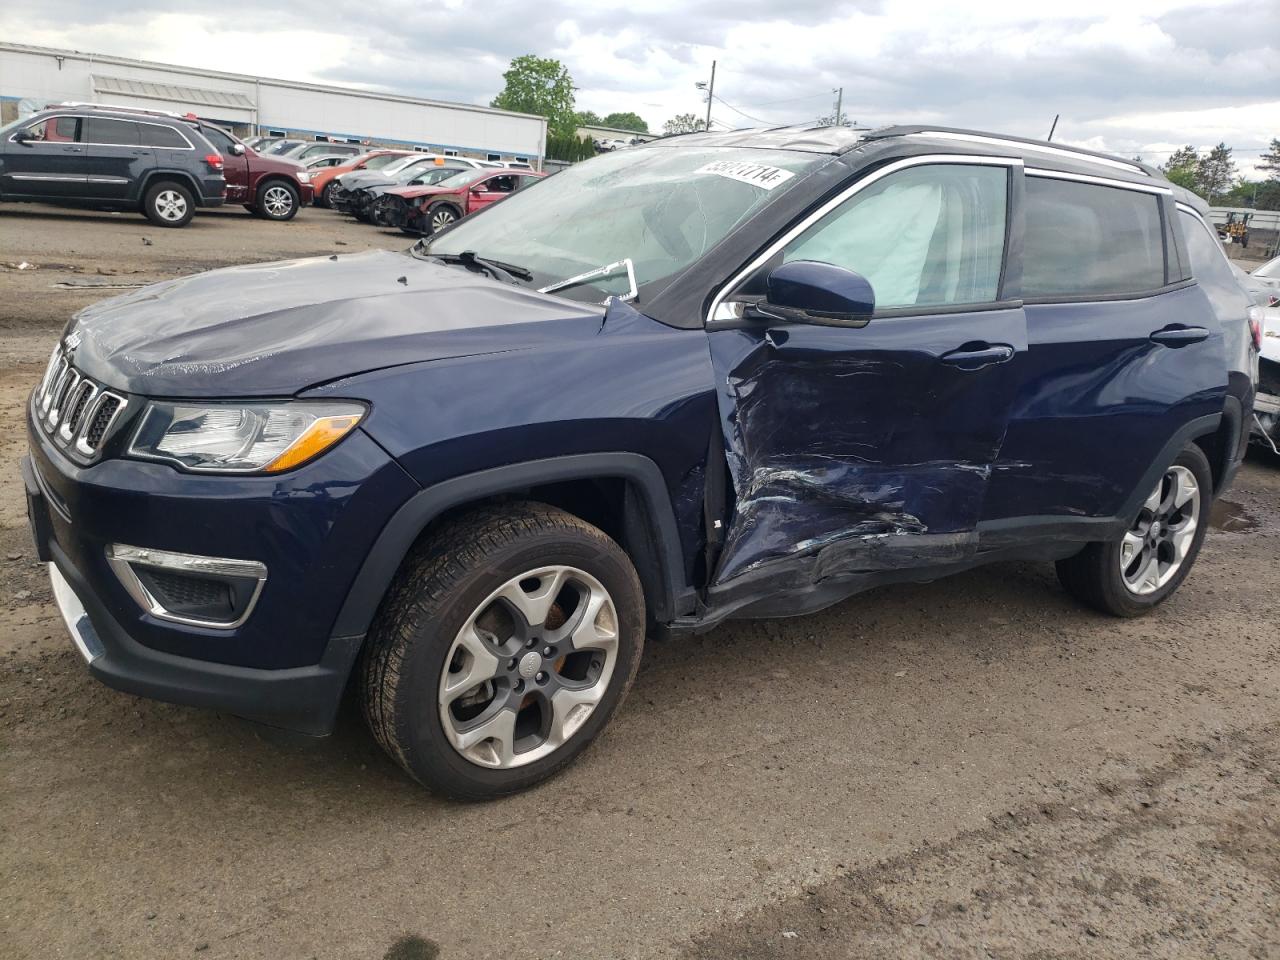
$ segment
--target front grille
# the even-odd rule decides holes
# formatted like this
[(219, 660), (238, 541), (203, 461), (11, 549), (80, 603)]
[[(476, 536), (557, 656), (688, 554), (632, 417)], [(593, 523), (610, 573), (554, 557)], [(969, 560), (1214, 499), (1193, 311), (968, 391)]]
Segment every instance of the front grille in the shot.
[(150, 568), (146, 573), (162, 605), (171, 611), (186, 607), (225, 606), (229, 609), (231, 605), (230, 591), (225, 583), (209, 579), (175, 574)]
[(126, 404), (125, 398), (107, 391), (91, 379), (82, 375), (66, 358), (59, 347), (54, 350), (35, 397), (35, 413), (37, 421), (45, 433), (63, 446), (71, 449), (83, 457), (91, 457), (97, 453)]

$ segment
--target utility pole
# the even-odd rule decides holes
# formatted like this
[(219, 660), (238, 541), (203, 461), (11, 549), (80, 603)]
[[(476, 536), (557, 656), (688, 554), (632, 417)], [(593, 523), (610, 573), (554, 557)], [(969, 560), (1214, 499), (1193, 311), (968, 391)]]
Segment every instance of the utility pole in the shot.
[(1048, 137), (1047, 136), (1047, 141), (1051, 141), (1055, 131), (1057, 123), (1059, 119), (1060, 114), (1055, 114)]
[(841, 118), (843, 87), (841, 87), (834, 91), (837, 95), (835, 108), (834, 121), (834, 125), (841, 125), (842, 121)]
[(708, 88), (707, 105), (706, 130), (710, 132), (712, 103), (714, 95), (714, 87), (716, 67), (716, 61), (713, 60), (711, 71), (710, 82)]

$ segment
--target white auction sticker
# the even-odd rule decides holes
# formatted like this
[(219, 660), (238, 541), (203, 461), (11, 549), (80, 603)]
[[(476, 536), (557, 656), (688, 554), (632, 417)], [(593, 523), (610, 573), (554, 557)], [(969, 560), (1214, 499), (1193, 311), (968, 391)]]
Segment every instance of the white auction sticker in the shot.
[(794, 176), (793, 172), (769, 165), (740, 161), (723, 160), (710, 162), (694, 172), (718, 175), (756, 186), (766, 190), (771, 190)]

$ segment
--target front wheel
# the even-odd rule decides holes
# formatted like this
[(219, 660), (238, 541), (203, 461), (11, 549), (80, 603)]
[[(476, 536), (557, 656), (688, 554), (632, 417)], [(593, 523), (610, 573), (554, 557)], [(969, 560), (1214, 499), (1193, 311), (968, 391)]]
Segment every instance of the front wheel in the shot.
[(645, 617), (643, 596), (635, 569), (622, 549), (599, 529), (565, 512), (543, 504), (527, 502), (480, 509), (445, 524), (407, 561), (372, 627), (362, 667), (364, 713), (378, 742), (410, 775), (433, 791), (459, 799), (490, 799), (524, 789), (554, 774), (580, 754), (601, 731), (631, 686), (642, 653)]
[(430, 234), (436, 234), (449, 227), (459, 219), (458, 211), (450, 205), (445, 203), (439, 203), (429, 209), (426, 216), (427, 227)]
[(1058, 579), (1071, 594), (1091, 607), (1116, 616), (1133, 617), (1147, 613), (1173, 593), (1189, 573), (1206, 535), (1213, 496), (1212, 473), (1207, 459), (1198, 446), (1190, 443), (1161, 476), (1154, 489), (1149, 493), (1127, 531), (1117, 540), (1090, 544), (1079, 555), (1057, 562)]
[(277, 221), (286, 221), (292, 219), (298, 211), (300, 200), (298, 190), (291, 184), (281, 180), (274, 180), (266, 183), (259, 188), (256, 207), (259, 215), (267, 219)]

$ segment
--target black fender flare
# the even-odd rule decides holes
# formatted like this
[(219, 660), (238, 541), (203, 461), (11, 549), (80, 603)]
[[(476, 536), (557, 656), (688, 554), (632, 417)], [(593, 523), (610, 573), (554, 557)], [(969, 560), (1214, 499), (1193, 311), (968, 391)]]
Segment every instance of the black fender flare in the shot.
[(496, 467), (446, 480), (416, 493), (391, 517), (367, 555), (348, 592), (331, 634), (336, 637), (354, 637), (366, 633), (382, 600), (409, 549), (429, 523), (448, 509), (493, 496), (553, 482), (590, 479), (623, 479), (643, 498), (658, 568), (651, 580), (641, 569), (641, 582), (654, 583), (659, 595), (650, 598), (658, 621), (671, 619), (689, 605), (694, 591), (686, 583), (677, 524), (666, 483), (656, 463), (645, 455), (623, 452), (605, 452), (557, 457)]

